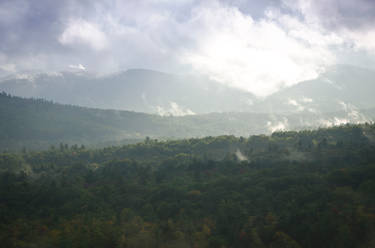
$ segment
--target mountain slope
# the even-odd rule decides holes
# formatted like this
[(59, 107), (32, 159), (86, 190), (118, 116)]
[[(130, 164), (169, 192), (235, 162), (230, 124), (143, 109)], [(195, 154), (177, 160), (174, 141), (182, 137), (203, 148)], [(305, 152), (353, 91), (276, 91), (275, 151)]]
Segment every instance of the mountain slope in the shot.
[(74, 73), (68, 72), (53, 74), (37, 74), (33, 76), (22, 75), (4, 80), (0, 83), (0, 89), (10, 94), (25, 97), (41, 98), (63, 103), (97, 108), (127, 110), (165, 115), (182, 115), (198, 113), (237, 111), (249, 110), (250, 104), (256, 99), (251, 93), (228, 87), (203, 77), (183, 76), (178, 76), (154, 71), (137, 69), (102, 77), (98, 77), (85, 73)]
[(265, 134), (280, 130), (297, 130), (309, 128), (326, 127), (350, 122), (354, 123), (369, 122), (375, 120), (375, 109), (348, 112), (342, 111), (322, 114), (312, 113), (286, 114), (245, 113), (247, 112), (215, 113), (200, 115), (190, 115), (177, 117), (171, 116), (163, 116), (125, 111), (93, 109), (68, 105), (57, 104), (40, 99), (26, 99), (1, 93), (0, 98), (0, 149), (20, 149), (24, 147), (36, 149), (43, 149), (51, 145), (55, 145), (61, 143), (93, 145), (100, 144), (106, 145), (134, 142), (144, 139), (148, 136), (152, 138), (169, 139), (225, 135), (248, 136), (254, 134)]
[(315, 80), (306, 81), (280, 91), (262, 100), (257, 98), (249, 92), (229, 87), (203, 77), (185, 76), (178, 76), (149, 70), (135, 69), (111, 75), (99, 77), (83, 72), (67, 72), (50, 74), (20, 75), (1, 80), (0, 89), (10, 94), (25, 97), (43, 98), (61, 103), (104, 109), (116, 109), (158, 114), (179, 116), (193, 114), (201, 114), (215, 112), (247, 112), (270, 113), (323, 113), (341, 111), (349, 112), (355, 110), (375, 107), (375, 99), (372, 94), (375, 90), (375, 72), (367, 69), (344, 65), (338, 65), (327, 69), (327, 71)]
[[(256, 114), (249, 114), (248, 119), (255, 120), (251, 122), (244, 122), (237, 119), (233, 120), (224, 115), (216, 114), (178, 117), (154, 115), (125, 111), (92, 109), (68, 105), (57, 104), (40, 99), (26, 99), (18, 97), (13, 97), (4, 93), (0, 93), (0, 148), (7, 149), (29, 147), (44, 148), (49, 145), (64, 142), (71, 144), (93, 144), (114, 141), (143, 139), (148, 136), (155, 138), (177, 138), (227, 134), (245, 134), (264, 131), (262, 120), (266, 120), (266, 115)], [(250, 127), (250, 123), (257, 124)]]
[(296, 113), (302, 112), (321, 113), (339, 111), (344, 111), (348, 112), (355, 110), (375, 107), (375, 98), (372, 96), (375, 91), (375, 72), (367, 69), (344, 65), (339, 65), (328, 69), (326, 73), (314, 80), (302, 82), (296, 85), (282, 90), (270, 96), (263, 101), (259, 102), (252, 110), (262, 112), (275, 112), (279, 113), (283, 112)]

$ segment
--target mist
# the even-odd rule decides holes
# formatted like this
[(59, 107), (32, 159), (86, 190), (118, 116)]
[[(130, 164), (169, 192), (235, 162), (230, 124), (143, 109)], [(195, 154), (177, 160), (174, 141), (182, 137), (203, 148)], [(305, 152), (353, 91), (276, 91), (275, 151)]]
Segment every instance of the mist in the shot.
[(375, 0), (192, 0), (0, 0), (0, 244), (4, 247), (69, 247), (76, 248), (117, 247), (166, 247), (233, 248), (374, 247), (375, 241), (375, 24)]
[[(99, 135), (103, 141), (130, 139), (141, 139), (147, 136), (165, 139), (187, 137), (202, 137), (212, 135), (236, 135), (245, 137), (256, 134), (270, 134), (280, 131), (298, 130), (333, 127), (348, 124), (373, 123), (375, 113), (375, 101), (372, 94), (375, 90), (375, 58), (373, 16), (374, 2), (366, 0), (357, 1), (355, 9), (349, 0), (310, 1), (268, 0), (263, 2), (214, 0), (204, 2), (192, 0), (174, 2), (146, 0), (138, 1), (61, 1), (55, 5), (43, 0), (32, 4), (22, 0), (6, 1), (0, 3), (0, 44), (0, 90), (13, 96), (51, 101), (58, 104), (72, 105), (87, 108), (87, 116), (97, 109), (104, 110), (114, 110), (119, 112), (98, 112), (92, 118), (100, 119), (99, 129), (108, 130)], [(127, 126), (119, 126), (128, 116), (132, 112), (150, 114), (147, 124), (156, 128), (143, 128), (129, 130)], [(66, 118), (80, 127), (83, 120), (79, 115), (73, 114)], [(77, 140), (87, 140), (85, 135)], [(136, 124), (139, 119), (132, 119)]]

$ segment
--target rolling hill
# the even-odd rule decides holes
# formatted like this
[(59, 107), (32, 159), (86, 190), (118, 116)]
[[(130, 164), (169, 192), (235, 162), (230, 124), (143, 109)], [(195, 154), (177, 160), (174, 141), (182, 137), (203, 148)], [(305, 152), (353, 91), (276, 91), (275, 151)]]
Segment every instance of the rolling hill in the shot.
[(163, 116), (127, 111), (97, 109), (59, 104), (41, 99), (28, 99), (11, 96), (5, 93), (0, 93), (0, 149), (18, 150), (24, 147), (32, 149), (43, 149), (60, 143), (94, 145), (102, 146), (115, 144), (132, 143), (143, 140), (147, 137), (161, 139), (173, 139), (225, 135), (247, 136), (255, 134), (268, 134), (280, 130), (299, 130), (309, 128), (327, 127), (350, 122), (354, 123), (371, 122), (375, 119), (375, 109), (348, 112), (342, 111), (320, 114), (315, 113), (281, 114), (274, 114), (239, 112), (215, 113), (197, 115), (175, 116)]

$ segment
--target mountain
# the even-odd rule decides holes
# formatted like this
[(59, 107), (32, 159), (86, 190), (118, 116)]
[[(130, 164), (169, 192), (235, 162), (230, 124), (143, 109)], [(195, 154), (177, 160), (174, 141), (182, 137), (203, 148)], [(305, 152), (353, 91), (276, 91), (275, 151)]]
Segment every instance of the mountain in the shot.
[(263, 99), (259, 99), (249, 92), (229, 87), (204, 77), (174, 75), (150, 70), (134, 69), (101, 77), (85, 72), (37, 73), (20, 74), (0, 80), (0, 89), (10, 94), (25, 97), (42, 98), (65, 104), (69, 104), (95, 108), (126, 110), (164, 115), (182, 116), (192, 114), (200, 114), (216, 112), (238, 112), (277, 113), (306, 113), (318, 114), (330, 112), (344, 111), (348, 113), (362, 109), (375, 107), (375, 99), (372, 94), (375, 90), (375, 72), (367, 69), (345, 65), (338, 65), (329, 68), (320, 76), (316, 79), (302, 82), (291, 87), (285, 88)]
[(215, 113), (200, 115), (172, 116), (163, 116), (127, 111), (97, 109), (59, 104), (41, 99), (28, 99), (12, 96), (2, 92), (0, 98), (0, 149), (18, 149), (25, 147), (38, 149), (61, 143), (93, 145), (98, 144), (108, 145), (120, 142), (130, 143), (145, 139), (146, 137), (168, 139), (193, 137), (214, 136), (227, 134), (241, 136), (247, 136), (251, 134), (258, 134), (268, 132), (266, 124), (269, 119), (268, 114), (250, 113)]
[[(247, 136), (255, 134), (268, 134), (280, 130), (292, 130), (311, 129), (349, 123), (373, 122), (375, 118), (375, 99), (372, 95), (375, 90), (375, 72), (351, 66), (334, 66), (315, 80), (307, 81), (282, 90), (262, 100), (249, 93), (222, 85), (203, 77), (179, 76), (146, 70), (130, 70), (116, 74), (100, 77), (84, 72), (68, 72), (49, 74), (25, 74), (2, 79), (0, 89), (8, 92), (0, 94), (0, 149), (19, 149), (23, 147), (40, 149), (63, 142), (68, 144), (103, 145), (133, 143), (146, 138), (171, 139), (225, 135)], [(30, 98), (12, 97), (8, 93)], [(59, 104), (42, 99), (51, 99)], [(121, 110), (123, 109), (135, 110), (139, 112)]]
[[(195, 115), (178, 117), (153, 115), (128, 111), (108, 110), (95, 109), (75, 106), (58, 104), (41, 99), (28, 99), (17, 97), (13, 97), (5, 93), (0, 93), (0, 148), (7, 149), (18, 149), (22, 147), (45, 148), (52, 144), (56, 145), (61, 142), (72, 144), (94, 144), (118, 141), (135, 141), (144, 139), (148, 136), (152, 138), (179, 138), (226, 134), (241, 134), (264, 131), (261, 125), (254, 125), (249, 129), (249, 122), (232, 121), (225, 116), (215, 114), (207, 115)], [(260, 120), (266, 119), (266, 115), (256, 114), (251, 118), (262, 124)], [(264, 118), (257, 117), (262, 115)]]
[(323, 113), (339, 111), (344, 111), (349, 113), (361, 109), (371, 108), (375, 107), (375, 99), (373, 95), (375, 91), (375, 72), (373, 71), (357, 67), (345, 65), (338, 65), (330, 68), (324, 73), (316, 79), (303, 82), (288, 88), (281, 90), (259, 102), (253, 107), (253, 111), (261, 112), (282, 113), (299, 113), (303, 112), (318, 113)]
[(375, 109), (370, 109), (351, 112), (340, 111), (336, 112), (319, 114), (315, 113), (277, 114), (239, 112), (215, 113), (197, 115), (175, 116), (162, 116), (128, 111), (106, 110), (59, 104), (41, 99), (28, 99), (11, 96), (5, 93), (0, 93), (0, 149), (18, 150), (23, 147), (35, 149), (43, 149), (60, 143), (94, 145), (107, 145), (132, 143), (143, 140), (147, 137), (161, 139), (173, 139), (225, 135), (247, 136), (255, 134), (268, 134), (280, 130), (299, 130), (309, 128), (327, 127), (352, 122), (352, 123), (369, 122), (375, 120)]
[(41, 98), (55, 101), (60, 103), (105, 109), (129, 110), (138, 112), (155, 113), (161, 115), (172, 115), (179, 116), (188, 114), (216, 112), (241, 111), (249, 110), (250, 104), (255, 101), (255, 96), (250, 93), (223, 85), (204, 77), (182, 76), (173, 75), (149, 70), (134, 69), (119, 73), (100, 77), (83, 72), (74, 72), (27, 74), (9, 77), (0, 81), (0, 89), (13, 95), (25, 97)]

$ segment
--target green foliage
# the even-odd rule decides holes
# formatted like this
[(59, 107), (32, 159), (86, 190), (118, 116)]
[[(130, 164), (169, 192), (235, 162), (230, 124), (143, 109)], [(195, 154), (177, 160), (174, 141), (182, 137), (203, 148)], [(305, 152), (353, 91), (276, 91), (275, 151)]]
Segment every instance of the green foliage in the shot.
[[(5, 153), (0, 155), (0, 243), (5, 247), (263, 247), (349, 247), (370, 247), (374, 244), (375, 226), (375, 145), (369, 137), (375, 134), (374, 125), (350, 125), (313, 131), (275, 133), (271, 136), (252, 136), (248, 138), (237, 138), (233, 136), (224, 136), (172, 141), (157, 141), (149, 137), (143, 143), (99, 149), (88, 149), (84, 147), (61, 144), (42, 152)], [(239, 152), (247, 159), (239, 158)]]

